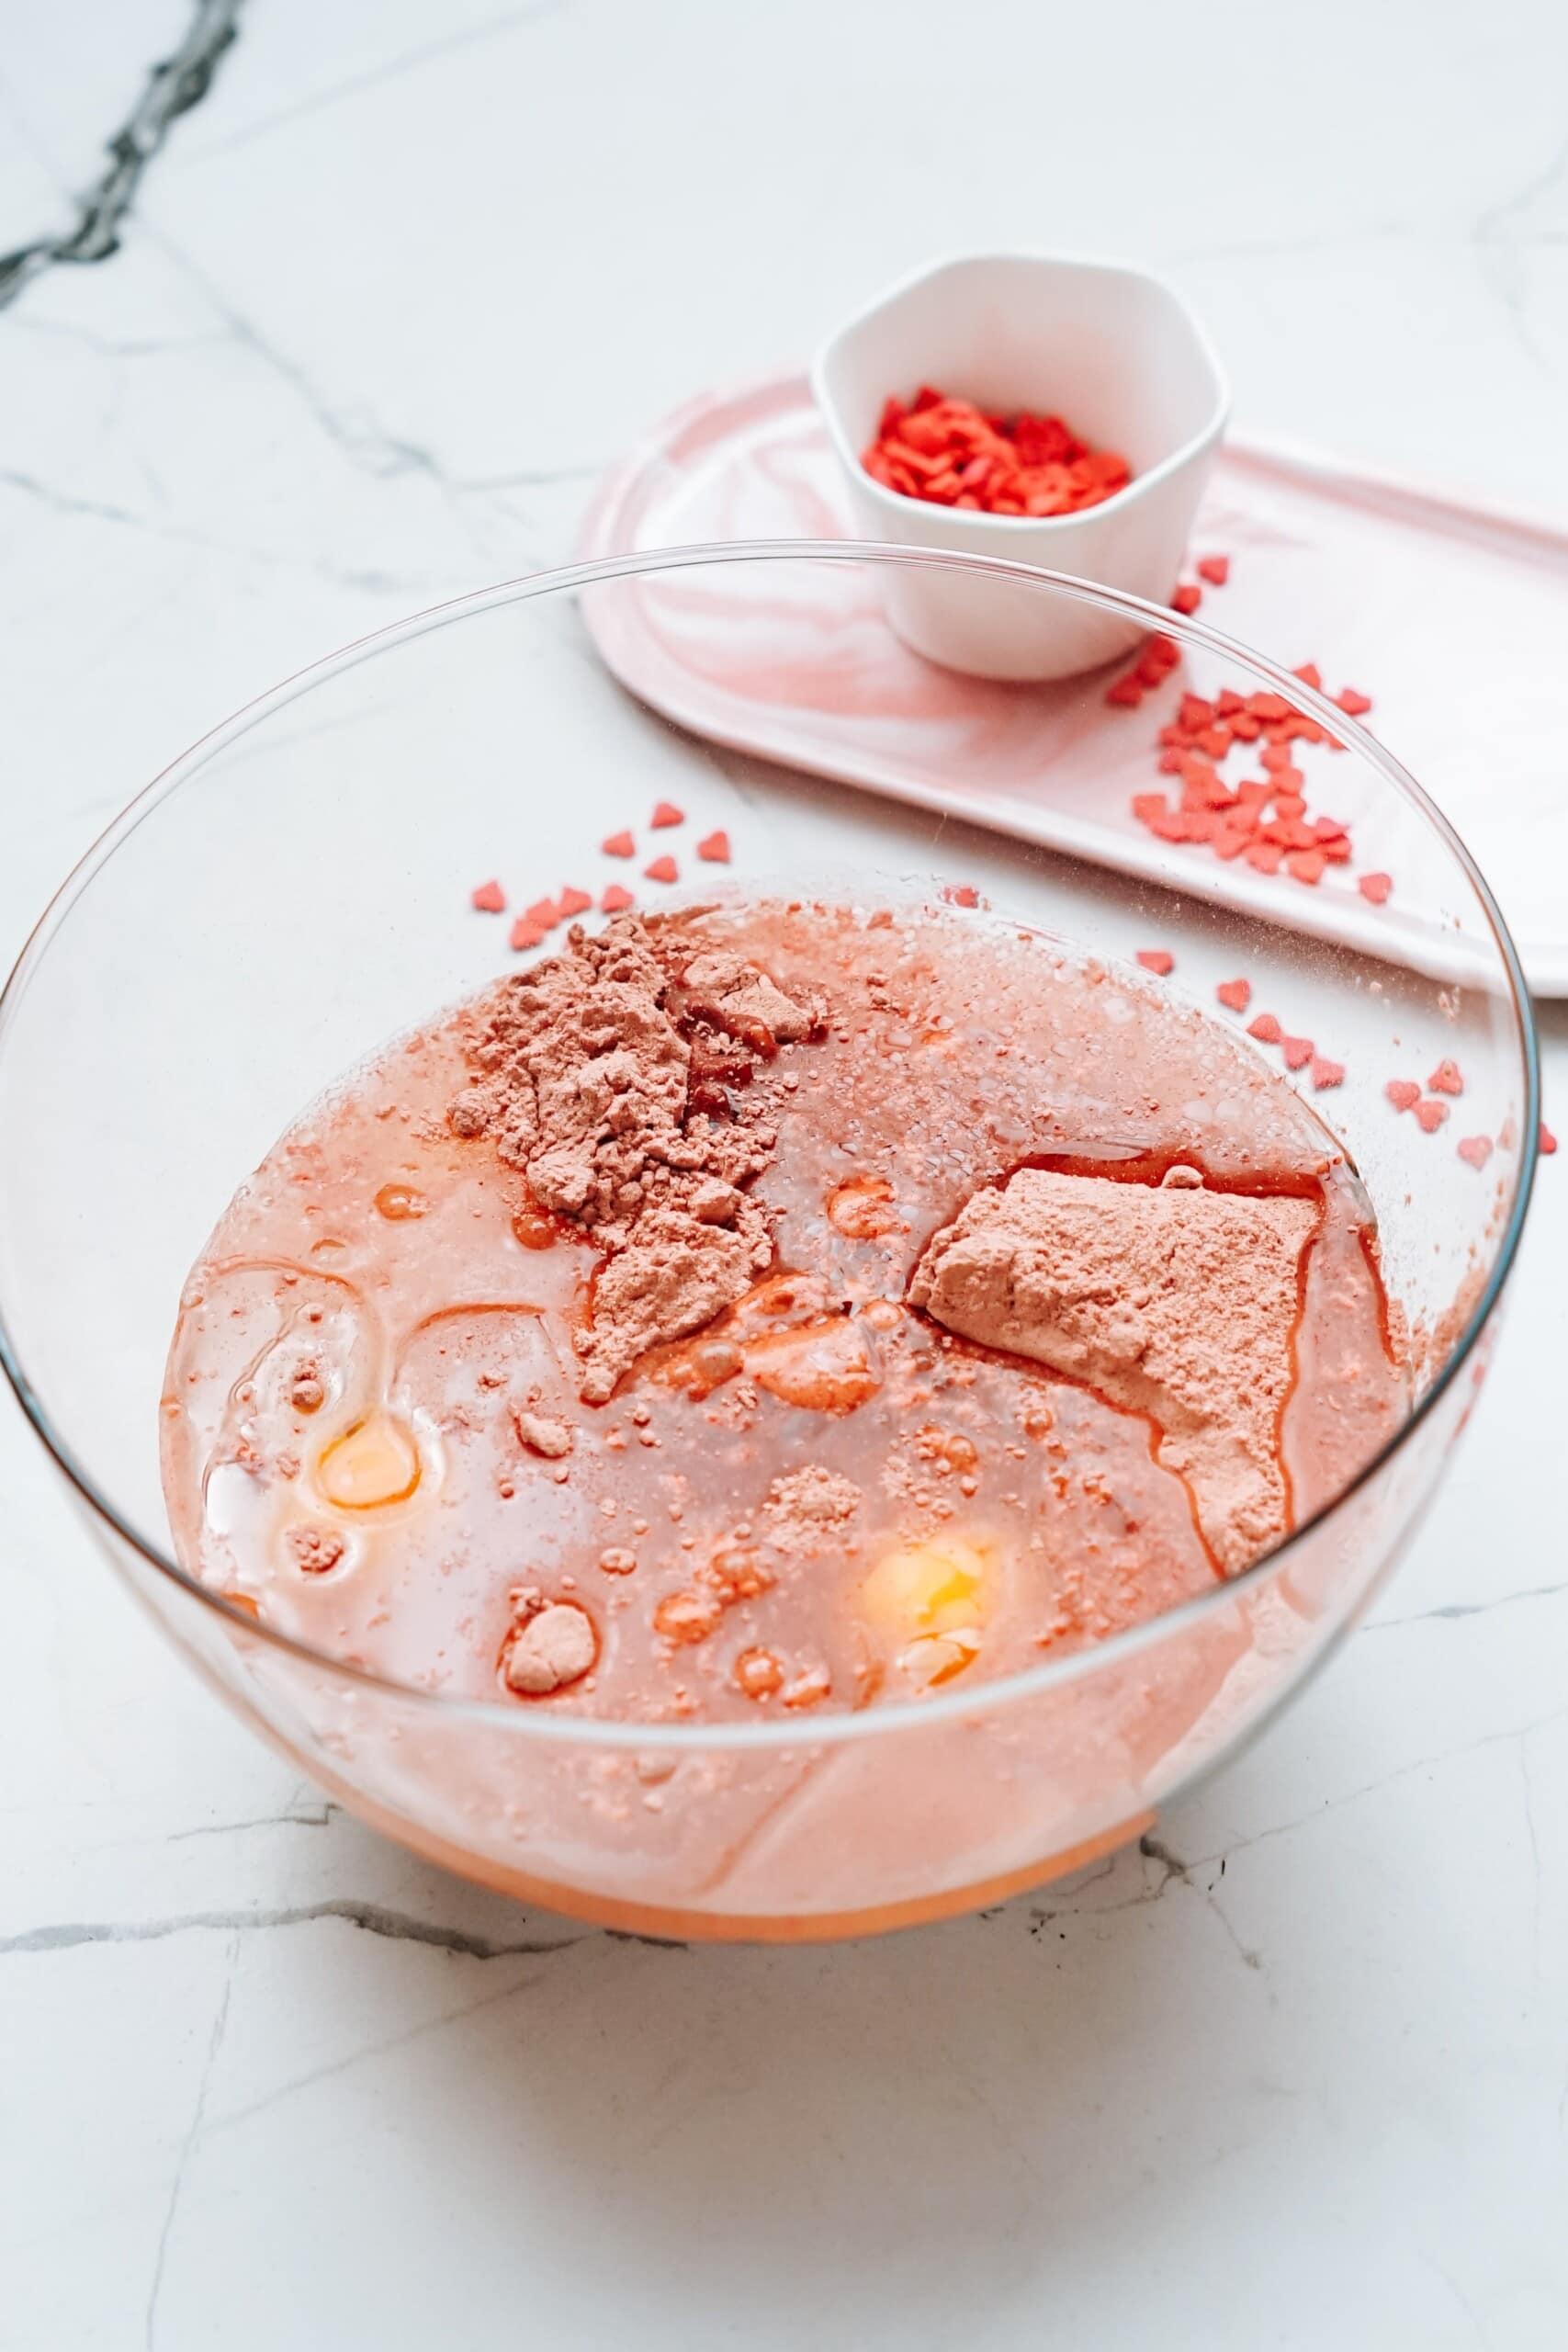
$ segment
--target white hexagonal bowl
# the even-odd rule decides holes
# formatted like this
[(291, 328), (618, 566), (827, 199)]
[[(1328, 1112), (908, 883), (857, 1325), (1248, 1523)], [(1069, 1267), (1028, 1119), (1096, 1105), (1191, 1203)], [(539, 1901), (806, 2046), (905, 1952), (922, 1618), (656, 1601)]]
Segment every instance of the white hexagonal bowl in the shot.
[[(1157, 276), (1123, 265), (1042, 254), (1011, 253), (955, 258), (928, 266), (886, 293), (831, 336), (813, 362), (812, 385), (840, 460), (859, 529), (871, 539), (1010, 559), (1096, 582), (1164, 604), (1175, 584), (1195, 511), (1229, 413), (1229, 385), (1207, 337), (1181, 299)], [(993, 515), (908, 499), (877, 482), (860, 463), (889, 394), (908, 398), (922, 381), (1001, 412), (1026, 408), (1059, 413), (1093, 443), (1124, 454), (1134, 476), (1126, 490), (1079, 514), (1038, 518)], [(912, 571), (892, 577), (888, 612), (894, 628), (915, 650), (948, 667), (993, 679), (1038, 680), (1069, 676), (1115, 658), (1137, 635), (1127, 623), (1066, 598), (1049, 600), (993, 582)]]

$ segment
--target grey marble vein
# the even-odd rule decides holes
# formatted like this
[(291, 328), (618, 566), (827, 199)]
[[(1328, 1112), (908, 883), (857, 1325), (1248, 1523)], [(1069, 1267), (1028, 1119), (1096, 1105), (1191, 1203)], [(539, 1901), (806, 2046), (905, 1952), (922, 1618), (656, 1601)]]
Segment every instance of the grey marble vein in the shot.
[(17, 469), (0, 467), (0, 489), (9, 489), (62, 514), (86, 518), (137, 531), (155, 539), (199, 548), (269, 568), (306, 572), (331, 585), (375, 594), (433, 594), (448, 590), (452, 583), (448, 575), (398, 573), (371, 567), (348, 566), (305, 554), (261, 548), (186, 526), (162, 523), (122, 504), (61, 490)]
[(1444, 1604), (1400, 1617), (1378, 1619), (1361, 1629), (1362, 1634), (1379, 1633), (1424, 1623), (1462, 1620), (1489, 1613), (1524, 1602), (1551, 1599), (1568, 1592), (1568, 1580), (1560, 1580), (1553, 1583), (1518, 1589), (1477, 1601)]
[(1501, 1729), (1444, 1749), (1419, 1756), (1370, 1781), (1325, 1800), (1307, 1813), (1270, 1826), (1248, 1837), (1235, 1840), (1189, 1865), (1190, 1870), (1224, 1862), (1241, 1853), (1318, 1822), (1329, 1815), (1420, 1773), (1428, 1773), (1449, 1762), (1501, 1745), (1527, 1740), (1533, 1733), (1562, 1720), (1568, 1713), (1568, 1706), (1558, 1707), (1520, 1724)]
[(205, 2129), (213, 2137), (234, 2131), (287, 2100), (370, 2062), (378, 2061), (511, 1999), (535, 1984), (542, 1972), (525, 1971), (505, 1984), (464, 2000), (436, 2015), (352, 2050), (276, 2084), (258, 2098), (217, 2115)]
[(169, 1844), (215, 1836), (229, 1835), (274, 1826), (324, 1828), (342, 1816), (343, 1807), (324, 1800), (318, 1808), (310, 1812), (287, 1811), (264, 1815), (196, 1825), (170, 1832), (159, 1843)]
[(69, 231), (31, 242), (0, 257), (0, 308), (13, 300), (32, 280), (55, 266), (97, 263), (118, 251), (120, 227), (132, 208), (149, 165), (161, 152), (174, 122), (201, 102), (210, 89), (219, 63), (236, 38), (241, 0), (196, 0), (190, 28), (174, 54), (154, 65), (130, 117), (107, 140), (108, 167), (79, 201), (77, 220)]
[(179, 2151), (157, 2243), (143, 2324), (145, 2352), (153, 2352), (158, 2302), (164, 2276), (169, 2242), (191, 2159), (200, 2139), (211, 2079), (226, 2031), (239, 1950), (238, 1934), (231, 1936), (226, 1960), (224, 1979), (208, 2043), (191, 2119)]
[(529, 0), (529, 5), (510, 8), (479, 25), (464, 28), (403, 51), (379, 64), (344, 78), (249, 123), (205, 148), (204, 156), (225, 154), (282, 127), (382, 85), (442, 57), (501, 37), (521, 28), (563, 13), (568, 0)]
[(1550, 375), (1551, 366), (1533, 332), (1527, 312), (1527, 289), (1521, 256), (1532, 244), (1557, 242), (1553, 231), (1533, 232), (1520, 225), (1532, 208), (1554, 191), (1568, 174), (1568, 138), (1563, 139), (1547, 160), (1513, 192), (1484, 209), (1476, 219), (1471, 235), (1484, 279), (1507, 312), (1520, 347), (1538, 368)]
[[(1156, 1864), (1160, 1874), (1152, 1880), (1145, 1871), (1140, 1883), (1131, 1894), (1111, 1902), (1084, 1905), (1073, 1899), (1053, 1905), (1037, 1904), (1029, 1908), (1030, 1933), (1038, 1939), (1047, 1928), (1066, 1918), (1103, 1917), (1158, 1903), (1173, 1884), (1189, 1889), (1209, 1909), (1244, 1965), (1253, 1972), (1263, 1972), (1263, 1955), (1243, 1943), (1227, 1914), (1217, 1900), (1216, 1883), (1203, 1884), (1194, 1873), (1214, 1859), (1220, 1860), (1219, 1878), (1224, 1876), (1224, 1858), (1206, 1858), (1202, 1863), (1185, 1861), (1156, 1836), (1147, 1833), (1138, 1839), (1137, 1851), (1141, 1860)], [(1118, 1852), (1073, 1884), (1073, 1897), (1113, 1879), (1123, 1858)], [(998, 1906), (979, 1916), (987, 1920), (1005, 1915), (1008, 1906)]]
[[(1156, 1897), (1173, 1883), (1182, 1885), (1196, 1894), (1209, 1909), (1245, 1966), (1252, 1971), (1262, 1972), (1262, 1954), (1243, 1943), (1226, 1913), (1218, 1902), (1213, 1885), (1203, 1885), (1193, 1873), (1201, 1865), (1184, 1861), (1158, 1838), (1149, 1834), (1139, 1838), (1139, 1853), (1160, 1863), (1167, 1874), (1155, 1890)], [(1222, 1857), (1221, 1874), (1224, 1871)]]
[(0, 1956), (56, 1951), (92, 1944), (154, 1941), (197, 1930), (242, 1933), (258, 1929), (281, 1928), (324, 1920), (340, 1920), (374, 1936), (419, 1943), (483, 1962), (517, 1955), (534, 1956), (565, 1950), (585, 1939), (590, 1931), (551, 1939), (498, 1939), (434, 1923), (360, 1898), (334, 1897), (310, 1904), (264, 1908), (202, 1911), (140, 1921), (62, 1923), (38, 1927), (0, 1939)]

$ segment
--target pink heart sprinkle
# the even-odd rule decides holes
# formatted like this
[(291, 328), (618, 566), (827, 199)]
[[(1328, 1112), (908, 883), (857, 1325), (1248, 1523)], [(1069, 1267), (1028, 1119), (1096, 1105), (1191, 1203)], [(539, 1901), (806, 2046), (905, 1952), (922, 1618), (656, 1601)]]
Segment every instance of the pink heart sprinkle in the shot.
[(1311, 1066), (1311, 1080), (1315, 1091), (1339, 1086), (1343, 1082), (1346, 1073), (1345, 1065), (1322, 1056), (1314, 1056)]
[(1272, 1013), (1264, 1012), (1256, 1017), (1249, 1024), (1247, 1034), (1256, 1039), (1266, 1044), (1280, 1044), (1283, 1035), (1280, 1023)]
[(1144, 968), (1159, 977), (1168, 976), (1174, 969), (1175, 958), (1171, 952), (1161, 949), (1144, 949), (1136, 952), (1135, 959)]
[(1314, 1050), (1313, 1041), (1303, 1037), (1295, 1037), (1286, 1035), (1281, 1037), (1280, 1044), (1282, 1056), (1287, 1068), (1293, 1070), (1304, 1067), (1313, 1057)]
[(475, 888), (470, 893), (471, 904), (476, 910), (496, 913), (504, 912), (506, 901), (503, 890), (497, 880), (491, 879)]
[(1239, 1014), (1247, 1009), (1251, 997), (1251, 983), (1245, 978), (1236, 978), (1218, 985), (1215, 990), (1217, 1001), (1223, 1005)]
[(1416, 1106), (1420, 1101), (1421, 1088), (1414, 1082), (1401, 1080), (1393, 1080), (1387, 1082), (1384, 1089), (1385, 1096), (1397, 1111), (1402, 1113)]
[(1428, 1091), (1458, 1097), (1464, 1092), (1464, 1082), (1458, 1065), (1451, 1059), (1442, 1059), (1427, 1082)]
[(1434, 1133), (1449, 1117), (1449, 1108), (1446, 1102), (1430, 1099), (1416, 1102), (1414, 1107), (1414, 1114), (1422, 1130), (1428, 1134)]
[(1494, 1147), (1491, 1137), (1484, 1136), (1475, 1136), (1461, 1139), (1457, 1148), (1459, 1156), (1478, 1170), (1483, 1168), (1492, 1154)]
[(1379, 871), (1364, 874), (1358, 878), (1358, 888), (1361, 895), (1373, 905), (1381, 905), (1386, 902), (1392, 893), (1393, 880), (1387, 873)]

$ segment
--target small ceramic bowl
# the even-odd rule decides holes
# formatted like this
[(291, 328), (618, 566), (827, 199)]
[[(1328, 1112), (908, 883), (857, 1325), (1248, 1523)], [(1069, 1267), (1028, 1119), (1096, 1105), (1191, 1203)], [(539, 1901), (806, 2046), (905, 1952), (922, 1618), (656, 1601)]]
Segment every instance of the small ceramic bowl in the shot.
[[(1124, 266), (1041, 254), (1009, 254), (953, 259), (930, 266), (886, 293), (832, 336), (814, 361), (812, 385), (844, 471), (857, 528), (869, 538), (1033, 563), (1164, 603), (1175, 585), (1194, 514), (1229, 413), (1229, 387), (1207, 337), (1179, 296), (1157, 277)], [(1128, 488), (1077, 514), (1038, 518), (995, 515), (908, 498), (879, 484), (860, 463), (889, 394), (908, 398), (923, 381), (999, 412), (1028, 408), (1058, 413), (1096, 446), (1120, 451), (1134, 468)], [(1043, 600), (999, 583), (905, 568), (890, 574), (889, 620), (913, 650), (948, 667), (993, 679), (1040, 680), (1069, 676), (1115, 658), (1138, 634), (1126, 621), (1066, 598)]]

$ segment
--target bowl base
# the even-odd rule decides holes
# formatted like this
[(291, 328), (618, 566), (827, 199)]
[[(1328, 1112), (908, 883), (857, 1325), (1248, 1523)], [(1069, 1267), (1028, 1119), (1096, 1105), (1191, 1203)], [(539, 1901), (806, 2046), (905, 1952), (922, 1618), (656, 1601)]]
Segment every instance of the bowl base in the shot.
[(793, 1944), (840, 1941), (921, 1925), (979, 1910), (1054, 1882), (1134, 1841), (1153, 1829), (1156, 1815), (1151, 1811), (1129, 1817), (1097, 1836), (1007, 1872), (905, 1901), (808, 1914), (730, 1913), (618, 1898), (545, 1879), (478, 1857), (383, 1808), (311, 1762), (310, 1775), (330, 1796), (368, 1826), (453, 1874), (535, 1908), (547, 1910), (620, 1935), (664, 1942)]

